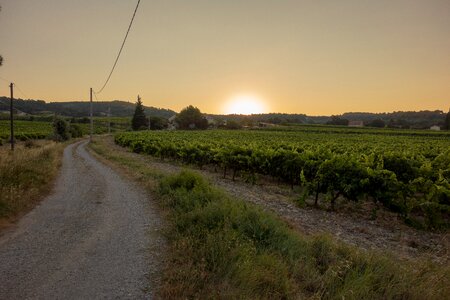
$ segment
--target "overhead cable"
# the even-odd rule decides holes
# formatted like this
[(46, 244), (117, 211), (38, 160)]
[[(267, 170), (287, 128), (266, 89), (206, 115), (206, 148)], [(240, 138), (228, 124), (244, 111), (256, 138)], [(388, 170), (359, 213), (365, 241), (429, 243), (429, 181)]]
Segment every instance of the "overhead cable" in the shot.
[(141, 0), (138, 0), (137, 4), (135, 9), (131, 20), (127, 31), (124, 39), (121, 46), (117, 56), (112, 68), (104, 84), (100, 90), (95, 92), (95, 94), (100, 94), (104, 89), (107, 85), (115, 69), (117, 64), (120, 57), (125, 44), (130, 31), (132, 27), (133, 22), (139, 7), (140, 1)]

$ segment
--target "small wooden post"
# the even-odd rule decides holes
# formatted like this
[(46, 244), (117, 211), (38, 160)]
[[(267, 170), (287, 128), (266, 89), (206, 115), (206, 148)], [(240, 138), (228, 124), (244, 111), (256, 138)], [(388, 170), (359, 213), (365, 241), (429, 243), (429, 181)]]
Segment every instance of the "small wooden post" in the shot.
[(14, 125), (13, 106), (13, 89), (14, 85), (12, 82), (10, 85), (10, 138), (11, 150), (14, 151), (14, 146), (15, 142), (14, 137)]
[(112, 133), (111, 132), (111, 109), (112, 108), (108, 107), (108, 134)]
[(90, 88), (90, 140), (88, 141), (92, 142), (93, 130), (93, 90), (94, 89)]

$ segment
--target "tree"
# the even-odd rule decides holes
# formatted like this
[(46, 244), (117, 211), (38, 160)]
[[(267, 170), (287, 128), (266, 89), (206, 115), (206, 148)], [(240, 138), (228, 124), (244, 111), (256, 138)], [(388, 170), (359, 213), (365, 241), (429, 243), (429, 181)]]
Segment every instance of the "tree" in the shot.
[(379, 119), (375, 119), (377, 120), (374, 120), (368, 123), (367, 126), (370, 127), (384, 128), (386, 125), (386, 124), (383, 120)]
[(230, 129), (234, 130), (237, 129), (241, 129), (242, 127), (242, 125), (238, 123), (238, 122), (234, 120), (229, 120), (231, 121), (228, 121), (225, 127), (226, 129)]
[(132, 129), (134, 130), (138, 130), (147, 129), (148, 125), (148, 121), (146, 117), (144, 112), (144, 108), (141, 101), (141, 97), (140, 99), (139, 95), (136, 104), (135, 111), (132, 120)]
[(207, 119), (206, 119), (198, 108), (191, 105), (180, 111), (180, 112), (176, 117), (176, 121), (178, 124), (180, 129), (207, 129), (208, 127), (208, 123)]
[(446, 116), (445, 120), (444, 127), (446, 130), (450, 130), (450, 108), (449, 111)]
[(158, 117), (154, 116), (156, 117), (150, 117), (150, 125), (152, 130), (160, 130), (164, 129), (168, 127), (168, 120), (160, 117)]
[(337, 116), (332, 116), (330, 120), (325, 123), (328, 125), (338, 125), (347, 126), (349, 124), (349, 120), (347, 119), (343, 119)]

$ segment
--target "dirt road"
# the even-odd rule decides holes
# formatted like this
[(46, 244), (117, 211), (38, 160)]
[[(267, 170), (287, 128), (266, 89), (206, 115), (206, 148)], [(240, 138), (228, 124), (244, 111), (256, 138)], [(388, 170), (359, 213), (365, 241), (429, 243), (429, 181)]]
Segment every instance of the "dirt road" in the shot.
[(61, 174), (55, 185), (54, 193), (23, 218), (16, 226), (0, 238), (0, 299), (145, 299), (152, 298), (150, 282), (159, 271), (162, 240), (160, 233), (161, 222), (145, 191), (123, 179), (115, 172), (92, 157), (85, 149), (87, 142), (83, 141), (69, 146), (65, 150)]

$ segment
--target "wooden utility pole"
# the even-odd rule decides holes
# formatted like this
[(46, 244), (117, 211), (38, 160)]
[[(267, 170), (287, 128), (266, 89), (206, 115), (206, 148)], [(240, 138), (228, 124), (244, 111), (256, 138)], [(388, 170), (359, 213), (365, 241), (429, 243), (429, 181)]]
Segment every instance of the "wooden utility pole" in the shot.
[(15, 144), (14, 137), (14, 131), (13, 106), (13, 89), (14, 85), (12, 82), (10, 85), (10, 138), (11, 150), (14, 151), (14, 142)]
[[(148, 120), (148, 130), (151, 130), (151, 122), (150, 117), (150, 113), (149, 111)], [(141, 99), (138, 95), (138, 99), (140, 100)]]
[(93, 90), (94, 89), (90, 88), (90, 142), (92, 142), (93, 130)]
[(108, 107), (108, 134), (112, 133), (111, 132), (111, 109), (112, 108)]

